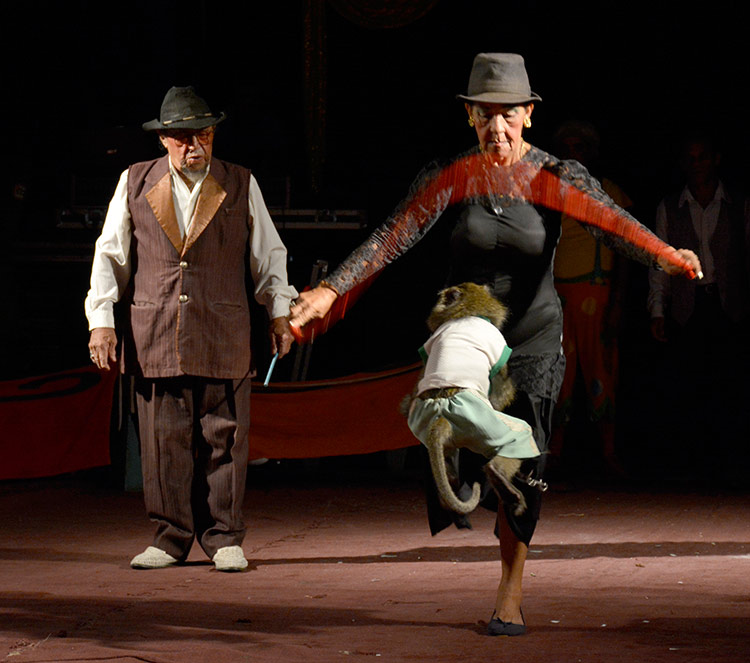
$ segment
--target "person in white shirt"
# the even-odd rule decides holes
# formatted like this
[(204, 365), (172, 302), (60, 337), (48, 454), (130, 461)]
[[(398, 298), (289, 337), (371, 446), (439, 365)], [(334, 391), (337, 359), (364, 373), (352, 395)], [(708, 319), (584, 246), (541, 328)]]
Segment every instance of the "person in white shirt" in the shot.
[(649, 274), (648, 306), (651, 317), (651, 333), (656, 341), (667, 344), (666, 352), (667, 415), (675, 419), (672, 429), (681, 447), (680, 462), (688, 465), (679, 471), (722, 480), (730, 474), (747, 425), (743, 395), (747, 385), (748, 353), (743, 339), (750, 312), (750, 283), (748, 259), (748, 235), (750, 223), (745, 197), (721, 180), (719, 174), (721, 155), (712, 137), (697, 135), (683, 140), (680, 164), (685, 176), (685, 187), (662, 200), (657, 208), (655, 232), (662, 238), (693, 250), (699, 256), (703, 273), (702, 280), (680, 282), (653, 268)]
[(293, 341), (286, 317), (297, 291), (287, 283), (286, 251), (271, 220), (255, 178), (248, 169), (212, 157), (215, 127), (226, 116), (213, 113), (192, 87), (172, 87), (161, 105), (160, 118), (144, 124), (144, 130), (156, 132), (167, 154), (161, 158), (131, 165), (121, 176), (95, 249), (90, 289), (84, 305), (91, 332), (89, 344), (91, 360), (98, 368), (108, 371), (117, 358), (118, 337), (114, 304), (123, 302), (126, 312), (119, 324), (122, 341), (122, 370), (133, 375), (137, 404), (146, 508), (157, 529), (152, 545), (131, 560), (133, 568), (162, 568), (185, 560), (195, 539), (220, 571), (237, 571), (248, 567), (241, 546), (246, 531), (241, 513), (248, 456), (250, 378), (250, 321), (248, 283), (252, 281), (255, 298), (269, 312), (271, 352), (284, 356)]
[[(649, 290), (648, 305), (651, 316), (651, 330), (655, 340), (667, 341), (667, 318), (671, 317), (679, 326), (684, 327), (706, 299), (713, 299), (725, 315), (737, 321), (747, 314), (747, 294), (744, 287), (737, 293), (733, 287), (747, 282), (747, 274), (736, 273), (745, 264), (747, 219), (743, 197), (729, 191), (719, 177), (719, 165), (722, 157), (708, 138), (688, 139), (682, 150), (681, 163), (686, 179), (686, 184), (679, 193), (665, 197), (657, 207), (655, 231), (662, 239), (677, 237), (690, 244), (701, 259), (703, 277), (686, 288), (662, 271), (652, 270), (649, 275)], [(731, 283), (739, 278), (740, 283)]]

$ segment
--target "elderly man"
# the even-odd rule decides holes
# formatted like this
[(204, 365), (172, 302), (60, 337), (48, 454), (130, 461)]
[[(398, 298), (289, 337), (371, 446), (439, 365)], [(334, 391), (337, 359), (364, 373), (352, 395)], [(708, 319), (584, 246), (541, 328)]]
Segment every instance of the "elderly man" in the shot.
[(127, 309), (122, 322), (122, 370), (134, 375), (139, 424), (146, 509), (157, 526), (153, 544), (131, 561), (132, 568), (149, 569), (166, 567), (185, 560), (195, 538), (219, 571), (240, 571), (248, 566), (241, 547), (245, 532), (241, 511), (247, 469), (250, 385), (250, 318), (247, 287), (252, 278), (255, 297), (269, 311), (271, 350), (283, 357), (293, 342), (286, 319), (296, 291), (287, 284), (286, 251), (272, 223), (256, 181), (249, 170), (211, 157), (215, 131), (225, 114), (215, 115), (191, 87), (172, 87), (163, 100), (159, 119), (143, 124), (144, 130), (156, 132), (167, 153), (163, 158), (131, 165), (121, 176), (95, 249), (90, 288), (85, 306), (91, 332), (89, 346), (92, 363), (106, 371), (116, 359), (115, 303), (122, 300)]

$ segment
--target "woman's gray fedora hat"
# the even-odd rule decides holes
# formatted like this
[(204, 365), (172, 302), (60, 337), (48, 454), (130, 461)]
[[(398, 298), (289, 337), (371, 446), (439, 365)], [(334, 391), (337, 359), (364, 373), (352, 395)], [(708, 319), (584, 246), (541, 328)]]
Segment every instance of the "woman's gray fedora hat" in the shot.
[(513, 53), (480, 53), (474, 59), (466, 95), (457, 95), (457, 98), (469, 102), (476, 102), (510, 104), (522, 104), (542, 100), (539, 95), (531, 91), (523, 57)]
[(204, 100), (198, 96), (192, 86), (185, 87), (172, 87), (166, 94), (161, 106), (159, 119), (155, 119), (141, 125), (145, 131), (176, 129), (200, 130), (215, 125), (224, 120), (226, 116), (223, 112), (218, 115), (213, 114)]

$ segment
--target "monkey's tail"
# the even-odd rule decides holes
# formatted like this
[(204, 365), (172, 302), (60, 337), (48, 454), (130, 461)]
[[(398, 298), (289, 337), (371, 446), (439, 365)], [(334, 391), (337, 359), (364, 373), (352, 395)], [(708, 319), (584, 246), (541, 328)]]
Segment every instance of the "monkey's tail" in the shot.
[(465, 502), (459, 499), (451, 485), (448, 475), (445, 458), (445, 448), (452, 435), (452, 428), (449, 422), (443, 417), (438, 417), (430, 426), (426, 443), (429, 455), (432, 472), (441, 502), (448, 508), (459, 514), (467, 514), (473, 511), (479, 503), (481, 488), (479, 482), (473, 485), (471, 498)]

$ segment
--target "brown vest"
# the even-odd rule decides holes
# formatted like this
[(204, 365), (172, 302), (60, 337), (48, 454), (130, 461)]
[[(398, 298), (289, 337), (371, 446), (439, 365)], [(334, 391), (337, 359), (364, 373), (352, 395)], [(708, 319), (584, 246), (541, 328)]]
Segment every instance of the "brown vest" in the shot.
[(151, 378), (191, 375), (221, 379), (240, 378), (248, 373), (250, 365), (250, 316), (246, 283), (251, 283), (249, 275), (249, 246), (251, 223), (248, 204), (250, 170), (215, 159), (211, 161), (210, 172), (203, 184), (189, 232), (183, 241), (176, 221), (167, 155), (157, 160), (131, 165), (128, 177), (128, 204), (132, 220), (131, 258), (132, 276), (125, 336), (124, 369), (136, 375)]

